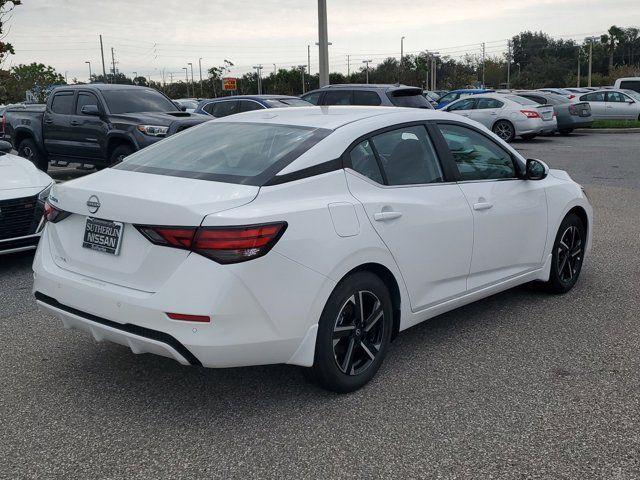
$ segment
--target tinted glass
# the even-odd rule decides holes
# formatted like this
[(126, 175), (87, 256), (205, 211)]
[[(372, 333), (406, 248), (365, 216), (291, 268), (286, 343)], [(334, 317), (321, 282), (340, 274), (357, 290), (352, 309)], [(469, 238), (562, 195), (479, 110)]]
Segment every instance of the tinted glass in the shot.
[(258, 103), (254, 101), (246, 100), (241, 100), (239, 101), (240, 107), (240, 112), (244, 112), (256, 110), (264, 109), (264, 107)]
[(188, 109), (193, 109), (197, 108), (198, 102), (195, 100), (188, 100), (178, 99), (180, 100), (175, 100), (175, 102), (182, 106), (183, 106)]
[(480, 180), (493, 179), (516, 178), (516, 173), (511, 156), (503, 149), (483, 135), (468, 128), (456, 125), (444, 125), (438, 125), (442, 133), (458, 167), (462, 180)]
[(270, 177), (329, 134), (329, 130), (302, 127), (253, 123), (207, 122), (134, 153), (115, 168), (127, 170), (174, 176), (256, 185), (262, 184), (266, 173)]
[(354, 105), (377, 106), (381, 104), (381, 100), (377, 92), (369, 91), (355, 90), (353, 103)]
[(472, 110), (474, 107), (475, 99), (471, 98), (466, 98), (468, 99), (463, 99), (451, 104), (447, 109), (449, 111), (453, 111)]
[(621, 103), (626, 101), (629, 98), (624, 95), (618, 92), (607, 92), (606, 97), (606, 101), (609, 102)]
[(478, 98), (477, 101), (476, 109), (491, 109), (500, 108), (505, 104), (498, 99), (488, 98)]
[(405, 89), (407, 90), (398, 90), (387, 93), (387, 95), (393, 105), (400, 107), (421, 108), (426, 108), (431, 109), (433, 108), (427, 99), (422, 94), (421, 90)]
[(155, 90), (142, 88), (132, 88), (134, 89), (112, 90), (103, 90), (102, 92), (110, 112), (114, 114), (146, 112), (173, 112), (180, 111), (176, 105), (166, 97)]
[(323, 92), (313, 92), (308, 94), (301, 97), (303, 101), (304, 100), (314, 105), (317, 105), (321, 94)]
[(80, 92), (78, 95), (76, 109), (76, 114), (81, 116), (82, 112), (82, 107), (86, 105), (93, 105), (98, 107), (99, 104), (97, 98), (94, 94), (86, 92)]
[(637, 92), (640, 92), (640, 80), (629, 80), (625, 81), (620, 82), (620, 88), (623, 89), (629, 89), (633, 90)]
[(272, 108), (300, 107), (308, 107), (314, 105), (309, 102), (302, 99), (294, 98), (283, 98), (281, 99), (267, 99), (263, 101), (268, 104)]
[(367, 140), (354, 147), (350, 154), (350, 158), (353, 169), (358, 172), (376, 182), (382, 184), (384, 183), (375, 155), (368, 140)]
[(68, 115), (72, 114), (73, 110), (73, 106), (74, 96), (72, 92), (65, 92), (61, 93), (55, 94), (52, 102), (51, 107), (52, 112), (59, 114), (64, 114)]
[(585, 95), (583, 95), (580, 99), (581, 101), (598, 102), (604, 102), (605, 98), (604, 92), (596, 92)]
[(351, 97), (352, 91), (348, 90), (335, 90), (331, 91), (327, 91), (323, 101), (323, 105), (351, 105)]
[(389, 185), (425, 184), (443, 181), (443, 175), (434, 149), (428, 137), (425, 127), (421, 126), (412, 126), (391, 131), (373, 137), (373, 143), (379, 155)]
[(211, 105), (210, 109), (213, 116), (218, 118), (228, 116), (239, 112), (238, 103), (237, 101), (219, 101), (221, 102), (216, 102)]

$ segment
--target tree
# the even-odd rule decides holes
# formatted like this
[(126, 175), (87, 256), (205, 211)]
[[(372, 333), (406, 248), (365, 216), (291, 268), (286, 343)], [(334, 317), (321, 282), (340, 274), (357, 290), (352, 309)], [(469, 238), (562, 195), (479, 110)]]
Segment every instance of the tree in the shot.
[(55, 71), (53, 67), (38, 63), (32, 63), (28, 65), (22, 64), (12, 68), (9, 75), (6, 88), (9, 101), (23, 101), (28, 91), (30, 92), (34, 101), (39, 102), (44, 102), (51, 89), (57, 85), (65, 84), (65, 80), (63, 76)]
[(625, 41), (625, 32), (620, 28), (614, 25), (609, 28), (608, 34), (602, 35), (600, 39), (602, 44), (606, 46), (609, 55), (608, 72), (610, 75), (613, 70), (614, 66), (614, 57), (617, 46)]
[(15, 52), (13, 46), (9, 43), (3, 41), (7, 34), (4, 31), (4, 27), (9, 19), (12, 10), (21, 4), (21, 0), (0, 0), (0, 67), (2, 64), (6, 57), (10, 54), (14, 54)]

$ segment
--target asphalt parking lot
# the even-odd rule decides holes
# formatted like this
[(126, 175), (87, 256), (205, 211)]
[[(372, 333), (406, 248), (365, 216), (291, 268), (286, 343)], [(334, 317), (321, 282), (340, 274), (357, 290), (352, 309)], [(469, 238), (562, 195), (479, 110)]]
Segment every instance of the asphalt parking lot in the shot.
[[(123, 346), (95, 342), (85, 334), (63, 330), (60, 323), (37, 311), (31, 295), (31, 253), (0, 257), (0, 478), (444, 478), (640, 479), (640, 255), (640, 134), (577, 134), (570, 137), (542, 138), (514, 144), (525, 156), (542, 159), (555, 168), (565, 169), (586, 188), (595, 209), (594, 246), (576, 289), (564, 296), (551, 296), (527, 285), (446, 314), (402, 333), (394, 343), (378, 377), (362, 390), (342, 397), (307, 384), (299, 368), (279, 366), (216, 370), (180, 366), (171, 360), (147, 355), (136, 356)], [(61, 180), (77, 174), (68, 169), (53, 172)]]

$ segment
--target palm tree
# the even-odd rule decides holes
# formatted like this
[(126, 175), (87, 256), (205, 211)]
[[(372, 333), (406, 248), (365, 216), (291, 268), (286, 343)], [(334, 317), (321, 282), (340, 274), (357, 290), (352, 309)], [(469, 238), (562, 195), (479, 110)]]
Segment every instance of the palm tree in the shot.
[(634, 46), (640, 35), (640, 29), (632, 27), (625, 29), (625, 41), (629, 47), (629, 65), (633, 65)]
[(602, 44), (606, 46), (609, 55), (609, 59), (608, 72), (611, 73), (613, 69), (614, 65), (614, 56), (616, 47), (621, 43), (625, 42), (625, 32), (620, 28), (614, 25), (610, 27), (607, 34), (602, 35), (600, 39)]

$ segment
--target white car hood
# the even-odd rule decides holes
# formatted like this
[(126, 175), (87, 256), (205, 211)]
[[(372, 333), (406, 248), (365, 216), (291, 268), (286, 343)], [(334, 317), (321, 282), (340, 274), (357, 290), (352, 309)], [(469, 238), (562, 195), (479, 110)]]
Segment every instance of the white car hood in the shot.
[(35, 189), (43, 189), (53, 182), (49, 176), (35, 167), (31, 162), (23, 158), (10, 154), (0, 155), (0, 192), (2, 192), (2, 197), (6, 197), (10, 190)]

